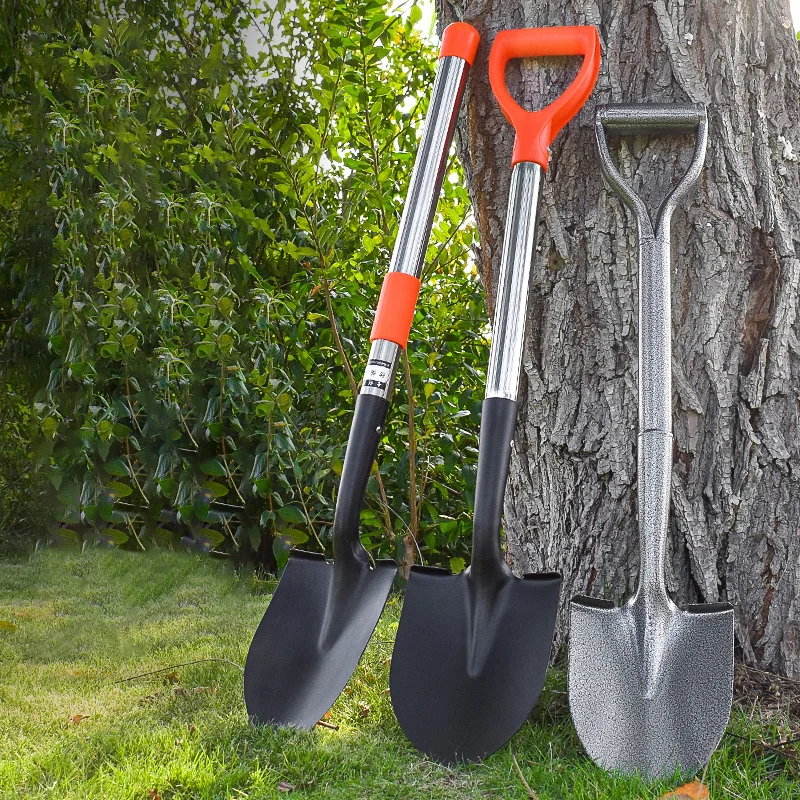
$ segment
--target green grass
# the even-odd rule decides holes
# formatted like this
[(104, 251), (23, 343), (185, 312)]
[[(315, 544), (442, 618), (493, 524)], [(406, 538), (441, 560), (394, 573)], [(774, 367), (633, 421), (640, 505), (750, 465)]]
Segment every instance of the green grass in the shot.
[[(542, 800), (643, 800), (657, 797), (676, 783), (646, 784), (605, 774), (583, 754), (569, 719), (562, 672), (553, 671), (534, 716), (508, 745), (485, 762), (449, 770), (417, 754), (399, 730), (387, 695), (388, 666), (400, 600), (393, 596), (358, 671), (331, 712), (329, 722), (339, 727), (305, 732), (249, 727), (243, 705), (241, 672), (233, 665), (217, 662), (180, 667), (168, 678), (163, 673), (119, 684), (119, 679), (199, 658), (225, 658), (243, 665), (251, 636), (267, 604), (264, 584), (238, 579), (226, 565), (203, 558), (164, 553), (142, 555), (104, 551), (71, 552), (51, 551), (38, 554), (29, 562), (0, 562), (0, 798), (149, 800), (153, 789), (163, 798), (368, 798), (372, 800), (422, 798), (529, 798), (511, 760), (514, 753), (527, 781)], [(800, 787), (784, 763), (747, 742), (726, 736), (707, 773), (712, 798), (800, 799)], [(744, 737), (771, 737), (780, 719), (750, 723), (744, 710), (735, 709), (731, 729)], [(280, 791), (281, 781), (298, 787), (290, 793)], [(70, 720), (75, 714), (88, 715), (79, 725)]]

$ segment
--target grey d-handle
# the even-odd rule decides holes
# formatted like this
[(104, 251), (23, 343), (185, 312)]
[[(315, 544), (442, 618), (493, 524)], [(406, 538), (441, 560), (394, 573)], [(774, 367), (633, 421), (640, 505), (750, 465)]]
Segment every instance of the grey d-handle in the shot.
[[(707, 143), (707, 118), (705, 106), (697, 105), (602, 105), (596, 113), (595, 128), (601, 168), (608, 183), (636, 216), (639, 244), (639, 393), (638, 492), (641, 560), (639, 586), (636, 592), (659, 602), (668, 601), (665, 585), (665, 565), (672, 457), (671, 342), (670, 228), (671, 214), (701, 174)], [(678, 135), (696, 132), (694, 155), (688, 170), (675, 187), (661, 203), (653, 221), (644, 203), (612, 161), (606, 138), (606, 131), (616, 135)]]

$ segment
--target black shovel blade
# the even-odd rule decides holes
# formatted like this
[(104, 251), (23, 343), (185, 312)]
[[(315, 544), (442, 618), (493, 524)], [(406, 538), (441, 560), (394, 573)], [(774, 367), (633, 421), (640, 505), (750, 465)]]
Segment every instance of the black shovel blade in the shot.
[(411, 574), (393, 653), (390, 676), (391, 699), (400, 725), (415, 747), (443, 764), (483, 759), (504, 745), (527, 720), (541, 692), (550, 656), (562, 576), (552, 573), (527, 575), (521, 579), (509, 575), (492, 583), (472, 578), (469, 570), (456, 576), (439, 569), (414, 567)]
[(365, 565), (328, 563), (323, 555), (293, 551), (280, 582), (251, 643), (244, 670), (244, 693), (247, 712), (253, 722), (311, 729), (331, 707), (353, 673), (377, 623), (390, 591), (397, 567), (393, 560), (378, 560), (373, 568)]

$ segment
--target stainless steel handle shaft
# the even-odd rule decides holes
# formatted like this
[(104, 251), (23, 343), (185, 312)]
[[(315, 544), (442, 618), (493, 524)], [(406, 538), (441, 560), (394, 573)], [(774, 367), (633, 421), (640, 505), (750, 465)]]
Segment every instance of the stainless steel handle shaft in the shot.
[[(445, 172), (456, 121), (469, 70), (467, 62), (455, 56), (444, 56), (439, 61), (431, 98), (390, 264), (389, 271), (401, 272), (419, 277), (423, 268), (434, 215)], [(393, 342), (379, 339), (372, 344), (361, 390), (361, 394), (373, 394), (387, 399), (391, 396), (401, 348)]]
[(537, 234), (538, 205), (543, 174), (541, 166), (534, 162), (521, 162), (515, 166), (512, 173), (506, 225), (492, 330), (492, 338), (487, 375), (486, 397), (501, 397), (517, 401), (523, 353), (531, 270)]
[(453, 56), (446, 56), (440, 60), (436, 75), (422, 136), (411, 178), (389, 269), (414, 275), (419, 277), (423, 267), (437, 201), (445, 172), (459, 107), (469, 69), (468, 65), (463, 59)]

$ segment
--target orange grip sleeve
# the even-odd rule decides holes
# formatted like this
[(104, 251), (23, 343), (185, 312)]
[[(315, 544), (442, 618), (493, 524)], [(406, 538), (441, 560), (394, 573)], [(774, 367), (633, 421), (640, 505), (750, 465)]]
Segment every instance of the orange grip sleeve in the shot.
[(419, 278), (406, 273), (393, 271), (386, 274), (383, 284), (369, 341), (378, 339), (392, 341), (404, 348), (406, 348), (421, 282)]
[(479, 43), (480, 35), (474, 27), (463, 22), (456, 22), (447, 26), (443, 34), (442, 43), (439, 58), (447, 56), (456, 56), (464, 60), (472, 67)]

